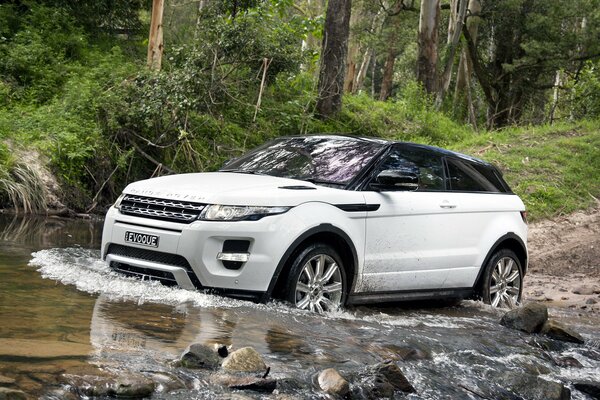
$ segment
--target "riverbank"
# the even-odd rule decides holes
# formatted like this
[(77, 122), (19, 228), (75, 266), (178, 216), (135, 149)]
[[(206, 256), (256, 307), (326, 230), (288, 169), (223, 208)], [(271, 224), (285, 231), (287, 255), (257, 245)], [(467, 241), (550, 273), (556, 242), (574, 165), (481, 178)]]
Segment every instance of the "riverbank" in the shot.
[(579, 211), (569, 215), (544, 220), (530, 224), (528, 242), (530, 257), (529, 272), (524, 281), (524, 299), (543, 302), (553, 307), (572, 308), (600, 313), (600, 201), (596, 207), (583, 211)]

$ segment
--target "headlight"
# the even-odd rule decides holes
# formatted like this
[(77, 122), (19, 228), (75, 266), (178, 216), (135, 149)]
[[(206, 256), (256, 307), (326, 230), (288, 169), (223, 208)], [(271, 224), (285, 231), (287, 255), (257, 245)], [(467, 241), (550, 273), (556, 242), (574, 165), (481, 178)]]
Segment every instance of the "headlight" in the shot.
[(120, 206), (123, 199), (125, 195), (123, 192), (117, 199), (114, 204), (113, 206), (118, 209), (120, 209)]
[(217, 205), (209, 205), (204, 208), (198, 219), (212, 221), (229, 221), (252, 220), (258, 220), (266, 216), (284, 213), (291, 208), (278, 206), (274, 207), (260, 206), (239, 206)]

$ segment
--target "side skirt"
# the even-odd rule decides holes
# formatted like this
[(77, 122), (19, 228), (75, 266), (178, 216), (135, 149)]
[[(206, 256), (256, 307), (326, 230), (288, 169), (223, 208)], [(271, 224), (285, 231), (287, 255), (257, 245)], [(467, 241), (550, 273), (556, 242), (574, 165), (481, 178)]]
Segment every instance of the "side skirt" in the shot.
[(419, 290), (404, 291), (386, 292), (355, 293), (348, 295), (347, 304), (352, 305), (406, 301), (423, 300), (450, 299), (465, 299), (471, 297), (474, 293), (473, 288), (455, 288), (451, 289)]

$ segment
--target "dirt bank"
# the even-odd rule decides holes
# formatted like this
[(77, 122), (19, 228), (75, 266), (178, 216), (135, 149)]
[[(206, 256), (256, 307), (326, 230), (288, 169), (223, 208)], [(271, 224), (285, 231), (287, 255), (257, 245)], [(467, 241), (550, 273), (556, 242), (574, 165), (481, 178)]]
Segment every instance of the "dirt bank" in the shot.
[(576, 308), (600, 313), (600, 203), (596, 208), (530, 224), (529, 229), (529, 247), (530, 257), (529, 272), (524, 282), (524, 299), (542, 301), (552, 306)]

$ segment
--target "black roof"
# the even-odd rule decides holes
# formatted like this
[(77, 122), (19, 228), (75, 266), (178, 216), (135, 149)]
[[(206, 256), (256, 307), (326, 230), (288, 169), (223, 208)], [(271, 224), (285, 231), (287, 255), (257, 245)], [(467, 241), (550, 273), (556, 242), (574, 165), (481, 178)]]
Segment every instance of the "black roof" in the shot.
[(292, 138), (303, 138), (312, 137), (333, 138), (360, 141), (364, 141), (374, 143), (379, 143), (383, 145), (405, 145), (413, 147), (420, 148), (439, 154), (441, 156), (457, 158), (472, 162), (491, 167), (493, 167), (493, 165), (481, 159), (472, 156), (446, 149), (433, 146), (410, 142), (398, 141), (394, 141), (373, 137), (364, 137), (338, 133), (332, 134), (318, 134), (283, 136), (277, 139)]

